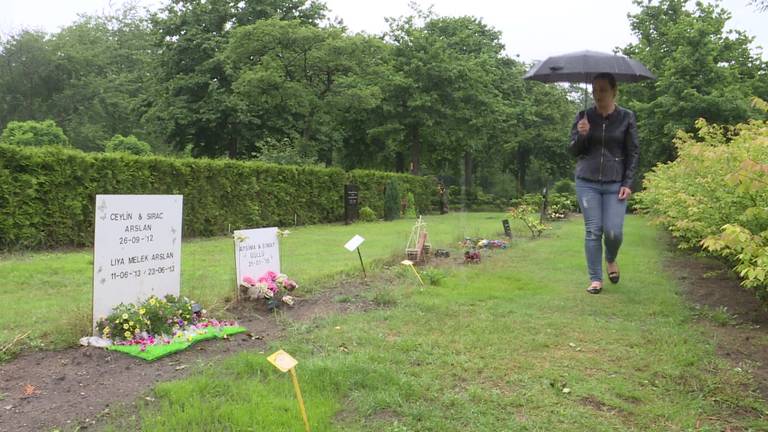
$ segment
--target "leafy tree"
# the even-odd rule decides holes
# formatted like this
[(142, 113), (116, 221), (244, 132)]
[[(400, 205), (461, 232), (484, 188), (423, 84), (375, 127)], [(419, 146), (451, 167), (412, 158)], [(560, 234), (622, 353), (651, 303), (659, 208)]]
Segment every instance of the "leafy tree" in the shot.
[(108, 141), (105, 146), (105, 152), (117, 152), (128, 153), (141, 156), (152, 154), (152, 150), (151, 145), (139, 139), (132, 135), (126, 137), (119, 134), (117, 134)]
[(22, 31), (0, 42), (0, 128), (12, 120), (42, 120), (46, 118), (55, 118), (60, 121), (48, 108), (49, 101), (65, 86), (65, 76), (57, 71), (56, 55), (49, 45), (50, 40), (46, 33), (35, 31)]
[(20, 120), (52, 118), (62, 127), (76, 147), (85, 150), (103, 150), (103, 142), (116, 133), (133, 133), (146, 135), (140, 122), (139, 108), (143, 96), (151, 91), (147, 83), (151, 36), (147, 21), (135, 6), (129, 6), (110, 15), (96, 16), (83, 16), (75, 23), (54, 34), (23, 31), (0, 44), (0, 126), (11, 120)]
[(69, 140), (62, 130), (56, 124), (53, 120), (47, 120), (43, 121), (10, 121), (0, 136), (0, 143), (24, 146), (33, 146), (37, 147), (41, 146), (50, 145), (69, 146)]
[[(346, 36), (341, 28), (334, 27), (320, 28), (294, 21), (283, 21), (271, 19), (235, 29), (225, 52), (233, 79), (234, 94), (238, 103), (259, 125), (252, 135), (258, 139), (273, 138), (288, 142), (304, 156), (321, 160), (327, 165), (334, 165), (334, 154), (338, 153), (343, 143), (344, 131), (339, 128), (340, 119), (348, 112), (370, 102), (360, 100), (371, 86), (358, 78), (368, 66), (376, 62), (375, 53), (384, 49), (380, 40), (364, 36)], [(240, 150), (255, 154), (252, 142), (243, 144)]]
[(319, 2), (302, 0), (173, 0), (152, 18), (157, 34), (157, 48), (160, 54), (154, 67), (158, 92), (152, 97), (146, 119), (165, 131), (164, 139), (179, 150), (191, 144), (193, 155), (214, 157), (226, 155), (233, 159), (242, 155), (241, 147), (248, 139), (259, 123), (233, 95), (233, 78), (227, 74), (226, 59), (222, 54), (233, 29), (266, 19), (295, 20), (315, 25), (324, 17), (325, 7)]
[(731, 16), (729, 12), (717, 4), (696, 3), (693, 9), (686, 8), (688, 0), (662, 0), (653, 3), (635, 0), (641, 11), (630, 16), (630, 25), (639, 42), (623, 47), (623, 53), (642, 62), (657, 75), (658, 80), (627, 87), (621, 91), (623, 99), (630, 108), (636, 111), (643, 155), (641, 159), (641, 171), (645, 171), (657, 163), (675, 159), (676, 153), (671, 141), (678, 128), (692, 133), (695, 120), (699, 118), (722, 124), (737, 124), (758, 113), (751, 108), (750, 99), (754, 95), (765, 99), (768, 94), (768, 79), (766, 63), (750, 51), (749, 45), (753, 39), (741, 31), (725, 31), (724, 26)]
[(500, 94), (493, 85), (498, 73), (497, 61), (503, 48), (500, 42), (500, 34), (474, 17), (447, 18), (436, 17), (429, 11), (417, 11), (417, 15), (390, 21), (390, 29), (386, 36), (393, 45), (393, 72), (388, 81), (384, 83), (386, 129), (399, 134), (401, 146), (396, 149), (398, 163), (397, 170), (404, 170), (403, 161), (410, 160), (408, 170), (414, 174), (421, 174), (424, 162), (431, 171), (456, 169), (456, 161), (463, 161), (464, 183), (471, 188), (472, 156), (488, 138), (500, 104)]

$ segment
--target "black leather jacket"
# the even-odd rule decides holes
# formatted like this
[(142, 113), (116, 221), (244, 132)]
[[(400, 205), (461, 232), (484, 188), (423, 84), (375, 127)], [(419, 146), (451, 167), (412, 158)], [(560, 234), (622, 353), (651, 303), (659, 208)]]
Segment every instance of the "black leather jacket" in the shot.
[(575, 176), (583, 179), (595, 181), (621, 181), (622, 186), (631, 187), (637, 169), (639, 153), (636, 118), (633, 112), (617, 105), (614, 111), (606, 117), (598, 113), (594, 106), (586, 110), (590, 128), (589, 134), (582, 136), (577, 132), (577, 123), (584, 116), (584, 111), (579, 112), (572, 127), (569, 152), (577, 158)]

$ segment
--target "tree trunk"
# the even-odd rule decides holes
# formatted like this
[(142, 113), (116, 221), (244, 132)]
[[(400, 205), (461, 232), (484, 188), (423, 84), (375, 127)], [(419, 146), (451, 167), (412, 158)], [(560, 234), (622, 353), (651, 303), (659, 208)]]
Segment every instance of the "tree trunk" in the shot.
[(465, 151), (464, 156), (464, 185), (468, 195), (472, 188), (472, 157), (470, 151)]
[(405, 172), (405, 157), (403, 153), (399, 151), (395, 154), (395, 172), (400, 173)]
[(411, 147), (411, 163), (410, 170), (411, 174), (419, 176), (420, 172), (420, 154), (421, 150), (420, 146), (419, 131), (418, 127), (412, 126), (409, 130), (409, 135)]

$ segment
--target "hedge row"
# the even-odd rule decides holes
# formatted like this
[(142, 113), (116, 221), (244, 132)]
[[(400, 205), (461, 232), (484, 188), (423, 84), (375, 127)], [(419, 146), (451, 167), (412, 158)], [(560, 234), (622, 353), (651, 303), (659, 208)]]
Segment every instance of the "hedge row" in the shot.
[(396, 177), (403, 192), (410, 191), (415, 195), (417, 208), (422, 212), (427, 212), (436, 193), (436, 183), (433, 178), (360, 170), (348, 172), (337, 169), (276, 165), (245, 161), (182, 159), (158, 157), (140, 157), (124, 154), (90, 154), (58, 147), (28, 148), (0, 144), (0, 250), (18, 250), (91, 245), (93, 241), (94, 203), (96, 194), (184, 194), (183, 232), (186, 237), (200, 237), (226, 234), (231, 229), (250, 227), (324, 223), (344, 220), (343, 193), (345, 182), (359, 185), (360, 206), (370, 206), (380, 216), (383, 212), (383, 194), (387, 179)]

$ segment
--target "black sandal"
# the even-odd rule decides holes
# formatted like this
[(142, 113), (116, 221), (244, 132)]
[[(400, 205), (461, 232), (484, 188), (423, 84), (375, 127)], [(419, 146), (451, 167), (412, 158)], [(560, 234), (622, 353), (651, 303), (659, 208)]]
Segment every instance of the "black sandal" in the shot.
[(591, 286), (587, 288), (587, 292), (591, 294), (600, 294), (602, 290), (602, 287), (596, 286)]
[(611, 283), (616, 284), (618, 283), (620, 278), (620, 274), (618, 270), (613, 272), (608, 272), (608, 276)]
[(607, 274), (611, 283), (616, 284), (619, 282), (620, 276), (619, 272), (611, 272)]

